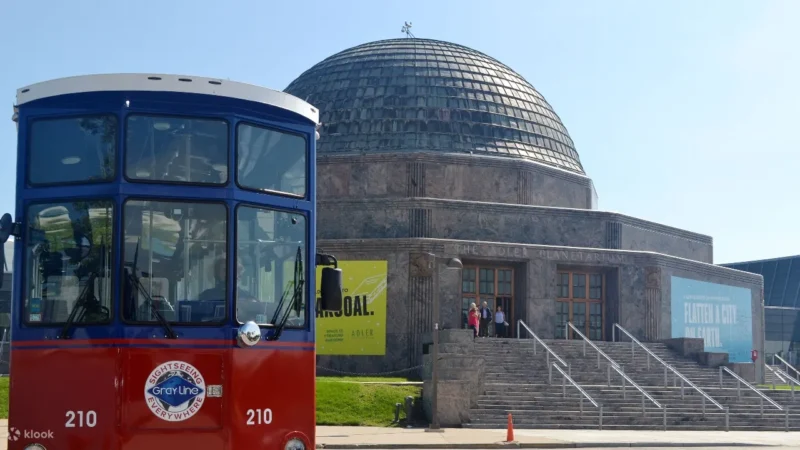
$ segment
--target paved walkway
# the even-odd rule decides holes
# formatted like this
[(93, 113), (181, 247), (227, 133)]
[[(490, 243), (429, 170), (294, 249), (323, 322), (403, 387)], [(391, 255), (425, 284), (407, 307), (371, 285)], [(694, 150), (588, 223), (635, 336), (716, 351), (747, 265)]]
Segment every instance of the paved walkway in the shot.
[[(556, 430), (529, 430), (515, 429), (514, 439), (521, 447), (558, 448), (587, 447), (591, 445), (607, 447), (611, 446), (630, 447), (663, 445), (667, 447), (686, 446), (702, 446), (729, 447), (739, 445), (781, 446), (800, 442), (800, 432), (692, 431), (670, 431)], [(405, 448), (464, 448), (468, 445), (474, 448), (496, 448), (506, 440), (506, 430), (460, 429), (446, 429), (442, 432), (427, 432), (423, 429), (380, 428), (366, 427), (333, 427), (319, 426), (317, 430), (317, 445), (326, 448), (398, 448), (398, 444)]]
[[(666, 447), (689, 446), (730, 447), (740, 445), (780, 446), (797, 445), (800, 441), (800, 432), (776, 432), (666, 431), (533, 430), (516, 429), (514, 433), (517, 445), (522, 448), (537, 448), (616, 447), (662, 446)], [(349, 427), (321, 426), (317, 429), (317, 447), (340, 449), (445, 448), (499, 448), (507, 436), (505, 430), (458, 429), (445, 429), (441, 432), (427, 432), (423, 429), (384, 428), (376, 427)], [(0, 420), (0, 450), (7, 450), (8, 420)]]

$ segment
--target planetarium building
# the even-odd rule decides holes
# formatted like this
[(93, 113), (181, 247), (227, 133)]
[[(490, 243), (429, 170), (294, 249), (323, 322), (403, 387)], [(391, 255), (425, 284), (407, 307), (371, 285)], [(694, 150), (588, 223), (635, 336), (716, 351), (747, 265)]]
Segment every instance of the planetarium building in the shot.
[(316, 64), (293, 81), (285, 91), (320, 108), (320, 137), (318, 141), (318, 247), (337, 256), (345, 273), (345, 305), (343, 313), (316, 315), (319, 369), (358, 373), (399, 371), (421, 365), (424, 336), (431, 331), (437, 318), (442, 329), (466, 328), (469, 305), (487, 303), (493, 312), (502, 307), (508, 325), (502, 333), (516, 338), (519, 319), (541, 338), (580, 338), (565, 324), (570, 321), (591, 340), (610, 340), (616, 322), (646, 342), (678, 337), (703, 337), (708, 351), (729, 353), (730, 362), (749, 362), (752, 348), (763, 352), (762, 276), (713, 265), (713, 240), (709, 236), (598, 209), (597, 194), (565, 126), (543, 95), (519, 74), (490, 56), (460, 45), (427, 39), (407, 38), (373, 42), (346, 49)]

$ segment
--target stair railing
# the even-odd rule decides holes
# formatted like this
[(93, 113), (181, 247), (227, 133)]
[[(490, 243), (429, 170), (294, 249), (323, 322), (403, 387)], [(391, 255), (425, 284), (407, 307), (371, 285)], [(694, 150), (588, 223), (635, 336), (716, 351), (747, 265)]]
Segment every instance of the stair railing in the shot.
[[(778, 367), (772, 367), (765, 364), (764, 367), (773, 373), (773, 376), (776, 377), (784, 383), (788, 382), (791, 391), (792, 401), (795, 397), (795, 385), (800, 385), (797, 380), (790, 376), (785, 372)], [(773, 377), (772, 387), (775, 391), (776, 384)]]
[(576, 388), (581, 395), (580, 398), (580, 414), (582, 417), (584, 410), (584, 397), (594, 406), (599, 409), (599, 430), (603, 430), (603, 406), (599, 404), (576, 382), (557, 364), (555, 362), (550, 365), (550, 377), (551, 379), (550, 384), (552, 384), (552, 368), (554, 368), (562, 375), (562, 397), (566, 399), (566, 382), (568, 381), (572, 386)]
[[(672, 372), (674, 376), (681, 380), (681, 398), (684, 399), (684, 384), (687, 384), (699, 393), (702, 397), (702, 409), (703, 415), (705, 415), (706, 405), (706, 399), (720, 410), (724, 410), (726, 415), (726, 423), (728, 419), (728, 408), (724, 407), (672, 366), (659, 357), (643, 344), (624, 328), (616, 322), (612, 330), (617, 329), (624, 333), (627, 337), (631, 339), (632, 346), (637, 345), (643, 349), (647, 355), (648, 370), (650, 367), (650, 359), (651, 357), (664, 366), (664, 386), (668, 388), (668, 371)], [(616, 343), (616, 334), (612, 332), (615, 341)]]
[(591, 341), (570, 322), (566, 322), (568, 326), (583, 339), (583, 355), (586, 356), (586, 344), (588, 343), (598, 354), (598, 367), (600, 367), (599, 360), (599, 356), (603, 356), (608, 361), (609, 379), (610, 381), (610, 370), (616, 371), (622, 378), (622, 385), (623, 399), (626, 399), (625, 380), (642, 394), (642, 414), (645, 415), (645, 398), (651, 401), (657, 408), (662, 410), (663, 416), (663, 426), (666, 431), (666, 417), (667, 409), (657, 401), (639, 385), (630, 378), (614, 360), (605, 353)]
[(720, 387), (723, 387), (723, 374), (727, 373), (732, 376), (738, 381), (736, 391), (737, 389), (737, 397), (741, 400), (741, 385), (744, 385), (757, 394), (760, 398), (760, 413), (763, 418), (764, 410), (764, 400), (766, 400), (780, 411), (784, 411), (786, 414), (787, 425), (788, 423), (788, 408), (785, 409), (758, 389), (725, 366), (720, 366), (719, 375)]
[(548, 346), (520, 319), (518, 319), (517, 324), (517, 335), (518, 339), (521, 339), (520, 327), (524, 328), (533, 338), (534, 342), (534, 355), (538, 354), (537, 353), (537, 342), (545, 349), (548, 368), (550, 365), (550, 354), (564, 367), (569, 367), (569, 365), (561, 358)]
[(795, 376), (789, 375), (788, 376), (792, 378), (796, 381), (800, 380), (800, 377), (796, 376), (800, 374), (800, 370), (799, 372), (796, 368), (786, 361), (781, 357), (776, 354), (773, 354), (773, 364), (775, 359), (776, 359), (785, 365), (788, 368), (784, 371), (788, 374), (790, 373), (789, 370), (790, 369), (794, 372)]

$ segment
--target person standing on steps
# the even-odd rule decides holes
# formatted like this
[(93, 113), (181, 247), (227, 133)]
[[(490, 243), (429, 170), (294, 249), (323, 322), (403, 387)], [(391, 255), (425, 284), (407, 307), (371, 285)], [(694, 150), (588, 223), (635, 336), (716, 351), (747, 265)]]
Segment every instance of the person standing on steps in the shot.
[(468, 322), (469, 326), (474, 332), (473, 339), (477, 338), (479, 333), (479, 328), (480, 314), (477, 307), (475, 303), (471, 303), (469, 312), (468, 317)]
[(484, 337), (488, 337), (489, 335), (488, 328), (492, 318), (492, 314), (485, 300), (480, 307), (480, 327), (479, 336)]
[(496, 313), (494, 314), (495, 324), (495, 337), (506, 337), (506, 325), (504, 313), (502, 309), (502, 306), (498, 305)]

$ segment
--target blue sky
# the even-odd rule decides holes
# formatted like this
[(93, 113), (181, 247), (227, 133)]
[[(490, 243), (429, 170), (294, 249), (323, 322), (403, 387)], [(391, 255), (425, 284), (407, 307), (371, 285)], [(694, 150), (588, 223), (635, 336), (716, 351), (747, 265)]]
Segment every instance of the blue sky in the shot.
[(800, 254), (800, 240), (794, 235), (800, 215), (796, 207), (800, 135), (792, 125), (800, 116), (800, 26), (800, 2), (790, 0), (550, 1), (528, 0), (429, 0), (243, 1), (186, 1), (4, 0), (0, 5), (0, 48), (4, 63), (0, 72), (0, 106), (0, 139), (6, 162), (0, 166), (0, 211), (13, 211), (16, 131), (10, 118), (17, 88), (48, 79), (88, 73), (141, 72), (175, 73), (225, 78), (281, 89), (311, 65), (336, 52), (367, 41), (399, 37), (403, 21), (412, 21), (415, 36), (451, 41), (483, 51), (515, 69), (538, 89), (556, 109), (575, 142), (585, 168), (595, 182), (602, 208), (714, 236), (716, 263)]

